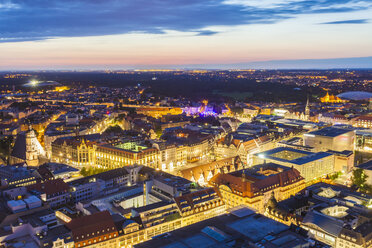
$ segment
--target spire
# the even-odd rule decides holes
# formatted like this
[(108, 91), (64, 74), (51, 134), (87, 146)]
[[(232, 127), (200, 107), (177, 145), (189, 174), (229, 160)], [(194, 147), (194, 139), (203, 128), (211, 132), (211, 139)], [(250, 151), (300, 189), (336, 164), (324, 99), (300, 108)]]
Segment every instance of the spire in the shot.
[(310, 114), (309, 98), (309, 97), (310, 96), (307, 96), (307, 100), (305, 110), (305, 119), (308, 120), (309, 120)]
[(28, 130), (26, 131), (32, 131), (33, 130), (32, 125), (30, 119), (26, 119), (27, 127), (28, 125)]
[(307, 94), (307, 101), (306, 106), (308, 109), (309, 103), (309, 96)]

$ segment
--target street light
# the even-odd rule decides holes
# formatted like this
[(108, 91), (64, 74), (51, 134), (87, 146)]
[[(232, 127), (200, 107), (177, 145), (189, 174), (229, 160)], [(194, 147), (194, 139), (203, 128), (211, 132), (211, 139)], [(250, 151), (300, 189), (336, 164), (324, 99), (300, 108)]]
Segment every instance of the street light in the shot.
[(37, 80), (33, 80), (29, 82), (31, 83), (30, 84), (33, 86), (37, 86), (39, 82)]

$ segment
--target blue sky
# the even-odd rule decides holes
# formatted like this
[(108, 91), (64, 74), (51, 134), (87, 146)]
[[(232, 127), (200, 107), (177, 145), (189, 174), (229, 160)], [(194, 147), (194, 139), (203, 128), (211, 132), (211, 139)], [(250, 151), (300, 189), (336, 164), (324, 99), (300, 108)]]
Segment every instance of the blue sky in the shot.
[(367, 57), (372, 55), (372, 0), (279, 0), (275, 1), (271, 0), (0, 0), (0, 69), (27, 69), (106, 68), (165, 67), (195, 64), (226, 64), (273, 60), (318, 59), (358, 57)]

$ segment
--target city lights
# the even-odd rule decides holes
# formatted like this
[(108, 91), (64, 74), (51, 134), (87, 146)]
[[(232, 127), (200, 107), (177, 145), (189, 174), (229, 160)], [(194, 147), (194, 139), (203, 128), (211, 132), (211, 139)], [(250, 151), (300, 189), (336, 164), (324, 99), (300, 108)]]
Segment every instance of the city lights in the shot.
[(35, 87), (36, 86), (39, 84), (39, 81), (35, 80), (31, 80), (33, 81), (30, 81), (30, 84)]

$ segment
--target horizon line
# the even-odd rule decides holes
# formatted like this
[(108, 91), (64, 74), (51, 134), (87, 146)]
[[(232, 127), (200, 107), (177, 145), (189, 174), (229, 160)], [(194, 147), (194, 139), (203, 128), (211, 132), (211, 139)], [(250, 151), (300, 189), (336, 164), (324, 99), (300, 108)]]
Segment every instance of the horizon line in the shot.
[(132, 65), (115, 65), (111, 64), (106, 66), (104, 65), (78, 65), (74, 66), (62, 65), (56, 65), (55, 68), (43, 68), (43, 66), (33, 69), (27, 67), (18, 69), (13, 68), (0, 69), (0, 72), (7, 72), (11, 71), (15, 72), (22, 71), (76, 71), (132, 71), (139, 70), (137, 71), (151, 70), (156, 71), (167, 70), (171, 71), (182, 70), (345, 70), (349, 69), (358, 70), (367, 70), (372, 69), (372, 56), (366, 56), (362, 57), (353, 57), (331, 58), (293, 59), (285, 59), (244, 62), (229, 63), (181, 64), (176, 64), (142, 65), (138, 64)]

